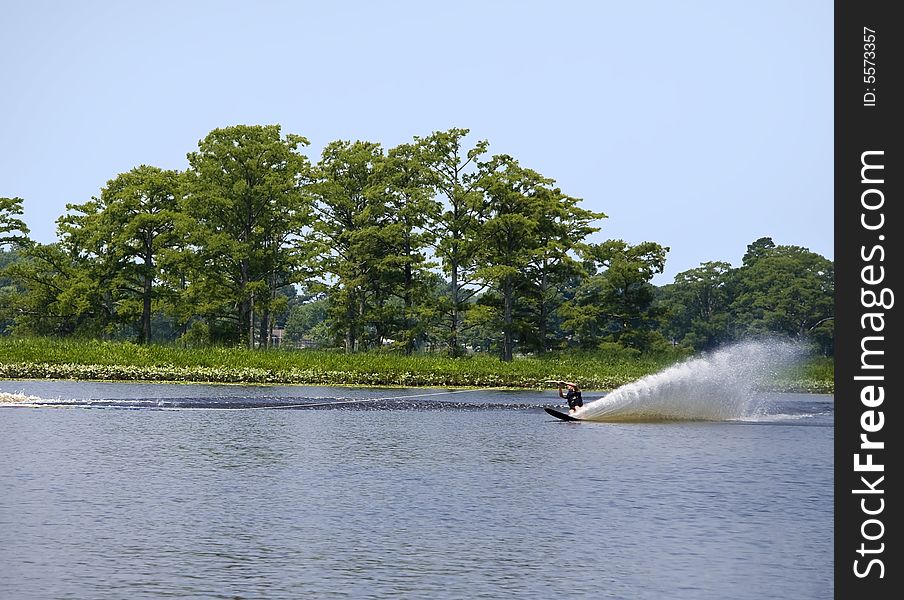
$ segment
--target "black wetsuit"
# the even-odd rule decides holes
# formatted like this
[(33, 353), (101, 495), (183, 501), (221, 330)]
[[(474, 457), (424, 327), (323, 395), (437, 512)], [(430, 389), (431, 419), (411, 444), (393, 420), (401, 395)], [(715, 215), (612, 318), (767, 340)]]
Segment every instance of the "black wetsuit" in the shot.
[(583, 403), (581, 393), (579, 390), (569, 389), (565, 396), (568, 403), (570, 409), (574, 409), (576, 407), (582, 407)]

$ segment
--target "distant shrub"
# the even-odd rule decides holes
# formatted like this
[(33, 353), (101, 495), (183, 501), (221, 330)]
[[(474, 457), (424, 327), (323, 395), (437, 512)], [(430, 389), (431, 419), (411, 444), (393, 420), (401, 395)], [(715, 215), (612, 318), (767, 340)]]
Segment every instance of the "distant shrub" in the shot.
[(201, 348), (209, 346), (211, 342), (211, 336), (210, 329), (207, 323), (202, 321), (194, 321), (185, 333), (180, 337), (180, 341), (183, 346), (189, 348)]

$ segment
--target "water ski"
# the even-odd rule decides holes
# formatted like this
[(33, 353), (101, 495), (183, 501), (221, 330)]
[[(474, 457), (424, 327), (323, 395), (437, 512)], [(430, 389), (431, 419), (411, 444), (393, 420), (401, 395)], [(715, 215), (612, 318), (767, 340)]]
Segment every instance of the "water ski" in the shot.
[(581, 419), (548, 407), (544, 407), (544, 410), (549, 414), (561, 420), (566, 421), (581, 421)]

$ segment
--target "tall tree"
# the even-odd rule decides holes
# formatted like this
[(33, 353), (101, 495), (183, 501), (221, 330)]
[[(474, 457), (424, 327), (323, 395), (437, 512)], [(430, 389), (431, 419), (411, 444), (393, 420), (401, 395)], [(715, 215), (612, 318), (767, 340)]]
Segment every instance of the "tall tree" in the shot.
[(152, 338), (152, 313), (160, 282), (161, 255), (179, 244), (177, 226), (185, 220), (179, 209), (181, 191), (181, 175), (177, 172), (146, 165), (141, 165), (110, 180), (102, 190), (99, 200), (71, 208), (82, 213), (81, 217), (74, 217), (64, 223), (63, 228), (71, 236), (101, 242), (114, 270), (115, 294), (120, 300), (119, 313), (126, 320), (135, 312), (139, 318), (138, 342), (149, 343)]
[(475, 276), (477, 244), (476, 237), (481, 225), (483, 198), (479, 183), (486, 173), (486, 163), (481, 163), (480, 159), (487, 151), (488, 141), (480, 140), (468, 151), (462, 145), (470, 130), (454, 128), (444, 132), (436, 132), (424, 138), (415, 137), (415, 142), (419, 147), (420, 160), (428, 176), (428, 182), (435, 192), (436, 198), (431, 214), (431, 222), (427, 227), (436, 242), (434, 253), (441, 260), (443, 271), (450, 281), (449, 289), (447, 346), (451, 355), (459, 355), (462, 351), (460, 339), (463, 312), (467, 309), (469, 302), (480, 290)]
[(586, 210), (579, 206), (579, 199), (565, 195), (557, 188), (551, 189), (541, 188), (540, 192), (547, 196), (541, 204), (542, 210), (538, 218), (538, 226), (535, 231), (536, 248), (525, 272), (530, 281), (526, 296), (530, 303), (529, 321), (535, 326), (533, 346), (540, 354), (561, 344), (561, 316), (558, 311), (566, 301), (566, 294), (572, 295), (571, 288), (584, 271), (577, 257), (586, 251), (586, 238), (600, 228), (590, 226), (593, 221), (606, 218), (605, 213)]
[(436, 242), (426, 229), (433, 205), (429, 174), (424, 168), (418, 146), (414, 144), (404, 144), (390, 150), (378, 166), (373, 196), (382, 197), (387, 210), (387, 218), (382, 232), (389, 251), (385, 261), (390, 279), (394, 270), (397, 283), (389, 288), (402, 304), (397, 326), (393, 336), (405, 354), (411, 354), (425, 339), (436, 312), (433, 292), (432, 277), (428, 276), (428, 270), (431, 265), (426, 256), (426, 248)]
[[(310, 200), (305, 184), (311, 175), (308, 158), (298, 152), (299, 147), (309, 145), (304, 137), (291, 134), (282, 136), (278, 125), (260, 126), (239, 125), (211, 131), (199, 144), (199, 151), (188, 154), (193, 180), (185, 204), (186, 209), (197, 221), (194, 243), (203, 258), (203, 272), (196, 275), (192, 283), (232, 306), (236, 335), (250, 347), (255, 345), (254, 308), (258, 307), (261, 314), (260, 331), (268, 331), (271, 311), (278, 288), (291, 282), (296, 272), (293, 266), (302, 260), (307, 248), (299, 241), (304, 230), (311, 222)], [(268, 346), (269, 335), (261, 335), (261, 347)]]
[(128, 320), (129, 310), (121, 310), (124, 302), (129, 303), (131, 290), (124, 289), (122, 257), (118, 256), (114, 239), (116, 232), (103, 224), (103, 202), (95, 197), (82, 204), (66, 204), (67, 213), (57, 219), (57, 234), (60, 241), (57, 249), (53, 244), (35, 249), (34, 256), (48, 267), (48, 273), (56, 276), (43, 279), (49, 283), (54, 280), (60, 281), (58, 301), (62, 313), (70, 312), (77, 317), (75, 321), (82, 332), (91, 332), (105, 336), (113, 336)]
[(316, 199), (315, 208), (317, 215), (313, 230), (318, 243), (318, 253), (315, 270), (321, 275), (323, 288), (328, 289), (334, 323), (342, 329), (345, 349), (349, 353), (359, 348), (369, 301), (375, 295), (381, 295), (385, 285), (382, 260), (391, 252), (384, 240), (387, 231), (383, 228), (387, 214), (383, 198), (373, 192), (378, 189), (375, 172), (384, 158), (382, 148), (377, 143), (337, 141), (326, 145), (316, 169), (317, 182), (312, 186)]
[[(520, 330), (522, 340), (529, 330), (539, 328), (541, 338), (545, 339), (549, 305), (548, 289), (538, 289), (549, 284), (549, 276), (555, 265), (568, 262), (567, 252), (594, 230), (588, 226), (589, 220), (596, 215), (587, 211), (578, 212), (573, 209), (577, 200), (564, 195), (560, 189), (553, 187), (554, 181), (520, 165), (509, 156), (497, 156), (484, 166), (485, 173), (480, 186), (484, 193), (483, 213), (485, 221), (481, 226), (477, 253), (478, 267), (476, 274), (500, 299), (499, 319), (502, 331), (501, 359), (511, 362), (516, 341), (516, 330)], [(532, 297), (539, 299), (540, 323), (529, 327), (515, 324), (516, 300)]]

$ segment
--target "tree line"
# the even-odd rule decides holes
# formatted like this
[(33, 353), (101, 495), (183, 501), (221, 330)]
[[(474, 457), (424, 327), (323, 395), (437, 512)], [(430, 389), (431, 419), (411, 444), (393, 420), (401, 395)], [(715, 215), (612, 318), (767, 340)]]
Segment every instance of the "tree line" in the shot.
[(75, 335), (200, 344), (214, 343), (268, 348), (277, 329), (287, 338), (353, 351), (387, 347), (403, 352), (442, 351), (457, 356), (469, 351), (497, 352), (507, 362), (517, 353), (540, 353), (567, 348), (597, 349), (611, 345), (652, 352), (675, 344), (703, 350), (750, 333), (773, 332), (809, 337), (830, 353), (833, 280), (832, 262), (794, 246), (775, 246), (768, 237), (753, 243), (738, 270), (725, 263), (708, 263), (679, 275), (673, 284), (657, 288), (649, 281), (663, 270), (668, 249), (653, 241), (632, 245), (621, 240), (587, 241), (605, 214), (586, 210), (548, 178), (506, 154), (491, 155), (486, 139), (468, 145), (466, 128), (439, 131), (387, 150), (373, 141), (335, 141), (325, 147), (315, 165), (302, 152), (309, 140), (271, 125), (213, 129), (189, 155), (185, 172), (143, 165), (114, 177), (89, 202), (69, 205), (57, 222), (57, 243), (41, 244), (29, 239), (21, 198), (0, 198), (0, 328), (6, 333), (57, 336)]

